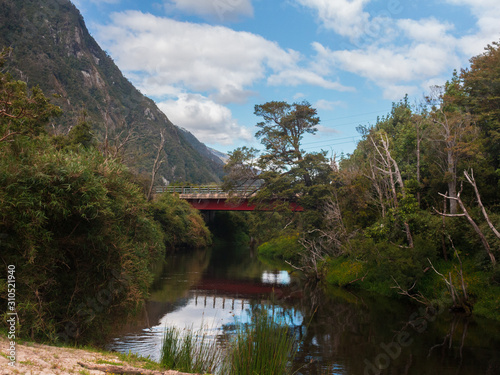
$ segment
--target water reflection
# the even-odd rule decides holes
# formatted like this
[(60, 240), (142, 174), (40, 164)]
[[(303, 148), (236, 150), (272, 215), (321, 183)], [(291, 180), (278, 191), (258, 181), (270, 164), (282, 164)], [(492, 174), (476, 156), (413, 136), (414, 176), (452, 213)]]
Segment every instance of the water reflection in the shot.
[(220, 343), (234, 332), (236, 325), (250, 322), (253, 314), (265, 307), (293, 328), (301, 344), (294, 363), (296, 374), (311, 375), (334, 374), (385, 374), (436, 374), (445, 375), (500, 374), (499, 356), (500, 352), (499, 324), (488, 320), (451, 315), (444, 309), (434, 314), (419, 307), (373, 295), (335, 288), (307, 287), (284, 271), (267, 266), (249, 255), (248, 248), (216, 248), (212, 250), (176, 256), (171, 259), (155, 283), (151, 296), (141, 316), (122, 329), (110, 343), (108, 348), (123, 352), (131, 351), (158, 360), (163, 332), (165, 326), (192, 327), (195, 331), (204, 326), (207, 333)]
[(130, 351), (159, 361), (162, 337), (165, 327), (191, 328), (195, 330), (203, 328), (209, 337), (220, 341), (235, 331), (237, 324), (245, 324), (251, 322), (253, 314), (264, 307), (286, 324), (299, 327), (303, 326), (303, 316), (292, 306), (280, 306), (272, 301), (281, 300), (285, 301), (295, 297), (290, 285), (291, 280), (287, 271), (273, 269), (252, 258), (248, 257), (248, 253), (239, 249), (231, 249), (230, 255), (219, 258), (225, 249), (220, 247), (215, 250), (207, 250), (171, 257), (153, 285), (151, 297), (141, 315), (124, 326), (108, 344), (108, 349), (126, 353)]

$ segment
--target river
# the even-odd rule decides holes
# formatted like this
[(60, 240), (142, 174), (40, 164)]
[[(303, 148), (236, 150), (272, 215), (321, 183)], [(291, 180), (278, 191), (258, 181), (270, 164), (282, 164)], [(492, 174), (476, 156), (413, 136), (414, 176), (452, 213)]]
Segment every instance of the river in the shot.
[(126, 353), (131, 352), (159, 360), (163, 330), (167, 326), (198, 329), (202, 327), (216, 340), (223, 341), (234, 329), (236, 322), (249, 322), (253, 310), (265, 305), (283, 318), (295, 331), (301, 342), (294, 362), (295, 373), (304, 375), (335, 374), (357, 375), (362, 374), (424, 374), (455, 375), (500, 374), (500, 324), (486, 319), (454, 315), (443, 309), (428, 313), (422, 307), (361, 292), (337, 288), (309, 288), (300, 279), (277, 267), (259, 261), (248, 247), (229, 243), (221, 243), (213, 248), (169, 257), (168, 263), (160, 268), (149, 299), (142, 314), (114, 335), (106, 348)]

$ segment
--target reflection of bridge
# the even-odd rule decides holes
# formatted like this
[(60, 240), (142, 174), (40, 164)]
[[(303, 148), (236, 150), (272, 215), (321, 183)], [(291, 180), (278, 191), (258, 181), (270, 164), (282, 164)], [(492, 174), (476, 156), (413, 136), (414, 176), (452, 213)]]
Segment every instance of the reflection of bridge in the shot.
[[(188, 201), (194, 208), (204, 211), (251, 211), (256, 210), (269, 211), (274, 209), (273, 204), (269, 207), (258, 207), (254, 204), (249, 202), (249, 199), (256, 193), (256, 186), (247, 186), (239, 188), (229, 193), (224, 191), (220, 186), (212, 186), (187, 187), (175, 186), (156, 187), (155, 193), (177, 193), (181, 199)], [(303, 208), (293, 202), (289, 204), (292, 211), (303, 211)]]
[(235, 302), (243, 310), (246, 300), (262, 299), (267, 300), (272, 296), (271, 298), (277, 300), (303, 297), (301, 293), (293, 292), (283, 284), (277, 283), (261, 282), (254, 280), (231, 280), (215, 278), (204, 278), (190, 288), (195, 297), (195, 304), (202, 303), (205, 307), (210, 306), (224, 309), (226, 305), (233, 310), (235, 309)]

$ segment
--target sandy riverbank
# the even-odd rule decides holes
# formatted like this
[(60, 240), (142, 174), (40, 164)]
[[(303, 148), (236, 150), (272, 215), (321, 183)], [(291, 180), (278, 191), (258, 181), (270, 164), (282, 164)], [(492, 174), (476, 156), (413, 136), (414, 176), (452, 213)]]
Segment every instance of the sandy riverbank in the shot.
[(104, 374), (107, 368), (109, 373), (109, 369), (118, 369), (118, 373), (113, 370), (111, 373), (157, 375), (181, 375), (186, 374), (175, 371), (157, 371), (142, 369), (146, 362), (134, 361), (129, 362), (118, 358), (118, 356), (112, 353), (106, 353), (96, 352), (79, 349), (57, 347), (33, 343), (18, 343), (16, 346), (16, 361), (15, 366), (9, 366), (9, 343), (6, 337), (0, 335), (0, 375), (15, 374), (38, 375), (64, 375), (69, 374), (94, 375), (100, 375)]

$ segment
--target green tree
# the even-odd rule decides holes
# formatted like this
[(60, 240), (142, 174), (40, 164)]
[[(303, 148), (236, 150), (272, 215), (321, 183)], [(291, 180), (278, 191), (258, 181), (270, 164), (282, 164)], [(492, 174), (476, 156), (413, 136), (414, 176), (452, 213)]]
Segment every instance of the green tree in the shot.
[(285, 172), (292, 174), (298, 167), (303, 173), (302, 177), (306, 185), (311, 187), (312, 183), (311, 176), (304, 163), (305, 153), (301, 148), (301, 141), (305, 134), (315, 134), (317, 130), (316, 125), (320, 122), (316, 109), (312, 108), (310, 104), (306, 102), (298, 103), (291, 105), (285, 102), (278, 102), (274, 101), (259, 105), (256, 104), (254, 114), (261, 117), (265, 120), (256, 124), (260, 129), (255, 135), (265, 147), (265, 152), (261, 157), (260, 164), (275, 171)]
[[(10, 74), (0, 71), (0, 142), (10, 141), (15, 137), (19, 135), (31, 136), (36, 136), (45, 131), (45, 127), (51, 118), (60, 114), (61, 112), (60, 108), (50, 103), (39, 88), (35, 87), (29, 90), (26, 83), (22, 81), (13, 80)], [(10, 50), (5, 48), (0, 54), (0, 70), (3, 66), (6, 58)]]
[(272, 203), (276, 205), (281, 200), (286, 208), (290, 202), (298, 202), (311, 208), (317, 208), (321, 203), (321, 198), (325, 196), (329, 188), (329, 176), (332, 170), (326, 157), (326, 152), (308, 153), (301, 149), (301, 143), (304, 135), (316, 133), (319, 120), (316, 109), (306, 102), (291, 104), (274, 101), (255, 106), (255, 114), (262, 117), (264, 121), (257, 123), (259, 130), (256, 135), (266, 149), (259, 155), (256, 149), (244, 147), (237, 149), (230, 154), (230, 159), (226, 166), (227, 174), (224, 185), (229, 191), (239, 186), (256, 186), (260, 188), (252, 199), (258, 203)]
[[(135, 311), (147, 295), (152, 276), (150, 270), (152, 264), (164, 258), (163, 233), (149, 213), (149, 207), (139, 187), (132, 182), (132, 176), (126, 167), (114, 160), (107, 159), (94, 147), (85, 147), (88, 131), (82, 126), (68, 136), (70, 147), (60, 146), (44, 132), (52, 116), (60, 112), (39, 89), (28, 90), (25, 83), (13, 80), (8, 74), (0, 73), (0, 80), (0, 192), (0, 263), (7, 265), (14, 265), (19, 276), (16, 283), (17, 296), (16, 305), (19, 318), (19, 335), (36, 339), (55, 341), (60, 339), (75, 341), (102, 340), (115, 319)], [(6, 297), (5, 266), (0, 271), (0, 299)], [(7, 302), (0, 303), (0, 316), (6, 312)]]
[[(471, 64), (470, 68), (462, 70), (460, 77), (463, 83), (463, 89), (465, 97), (465, 101), (476, 121), (482, 133), (482, 140), (484, 147), (487, 160), (487, 165), (493, 170), (489, 171), (484, 168), (478, 173), (478, 178), (484, 178), (486, 184), (494, 187), (489, 195), (498, 202), (500, 198), (498, 193), (500, 184), (500, 42), (495, 42), (487, 46), (484, 53), (474, 57), (470, 60)], [(475, 171), (479, 172), (478, 167)]]

